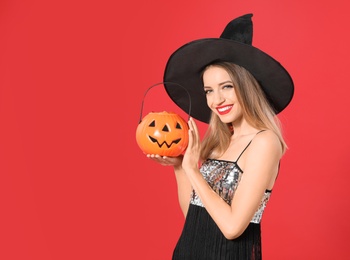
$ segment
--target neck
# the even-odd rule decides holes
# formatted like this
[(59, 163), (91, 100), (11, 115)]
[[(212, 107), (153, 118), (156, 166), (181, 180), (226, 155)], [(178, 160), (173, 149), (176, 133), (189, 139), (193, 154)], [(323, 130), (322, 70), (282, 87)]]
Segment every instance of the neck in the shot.
[(246, 120), (242, 119), (239, 123), (235, 122), (232, 123), (233, 129), (233, 133), (232, 138), (235, 139), (240, 137), (249, 135), (254, 134), (259, 130), (248, 124)]

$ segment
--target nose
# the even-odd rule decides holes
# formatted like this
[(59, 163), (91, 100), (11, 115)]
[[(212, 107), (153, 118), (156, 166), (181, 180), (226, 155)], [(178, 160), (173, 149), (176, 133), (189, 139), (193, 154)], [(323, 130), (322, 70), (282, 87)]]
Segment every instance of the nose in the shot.
[(169, 132), (169, 129), (167, 125), (164, 125), (164, 127), (162, 129), (163, 132)]
[(225, 99), (220, 92), (221, 91), (218, 91), (214, 93), (214, 98), (213, 100), (215, 105), (217, 106), (221, 104), (225, 101)]

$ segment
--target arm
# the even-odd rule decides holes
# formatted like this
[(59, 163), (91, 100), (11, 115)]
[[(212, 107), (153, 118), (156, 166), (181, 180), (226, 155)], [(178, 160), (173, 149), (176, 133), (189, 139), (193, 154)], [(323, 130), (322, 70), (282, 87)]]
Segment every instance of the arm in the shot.
[(186, 219), (190, 201), (190, 196), (192, 191), (192, 187), (190, 182), (186, 175), (184, 170), (183, 170), (182, 166), (177, 166), (179, 167), (174, 167), (175, 174), (177, 183), (179, 203), (182, 211)]
[(192, 188), (190, 183), (181, 165), (183, 156), (175, 157), (162, 157), (158, 155), (147, 155), (147, 157), (165, 166), (173, 166), (174, 168), (175, 176), (177, 184), (178, 196), (180, 207), (185, 217), (186, 217), (189, 205), (190, 199), (190, 195), (192, 191)]
[(270, 131), (266, 131), (256, 136), (254, 140), (245, 154), (244, 173), (231, 204), (231, 206), (222, 200), (209, 186), (203, 178), (198, 169), (195, 163), (200, 149), (199, 139), (196, 127), (193, 121), (190, 124), (190, 140), (189, 145), (190, 149), (187, 150), (183, 161), (183, 166), (191, 184), (205, 206), (206, 209), (227, 239), (234, 239), (241, 235), (249, 224), (262, 199), (264, 193), (276, 176), (278, 167), (278, 163), (281, 156), (281, 147), (278, 138)]

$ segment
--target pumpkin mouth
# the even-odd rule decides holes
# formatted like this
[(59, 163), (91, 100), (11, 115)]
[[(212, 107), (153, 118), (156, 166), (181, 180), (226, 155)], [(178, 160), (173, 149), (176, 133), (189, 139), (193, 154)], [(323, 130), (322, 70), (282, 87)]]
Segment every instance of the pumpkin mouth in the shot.
[(171, 144), (178, 144), (181, 140), (181, 138), (173, 140), (169, 145), (166, 141), (164, 141), (161, 143), (159, 143), (157, 139), (150, 136), (148, 136), (153, 143), (157, 143), (157, 144), (159, 147), (160, 148), (164, 145), (166, 145), (168, 149), (169, 148), (173, 145)]

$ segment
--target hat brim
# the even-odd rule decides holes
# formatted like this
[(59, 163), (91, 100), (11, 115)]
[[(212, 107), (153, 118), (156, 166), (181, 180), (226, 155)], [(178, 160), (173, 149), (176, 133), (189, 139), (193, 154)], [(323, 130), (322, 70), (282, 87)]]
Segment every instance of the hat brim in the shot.
[[(202, 70), (208, 65), (216, 61), (226, 61), (234, 63), (241, 66), (250, 72), (256, 79), (262, 88), (268, 100), (276, 114), (281, 112), (290, 102), (294, 93), (294, 85), (292, 79), (289, 74), (281, 64), (272, 57), (255, 47), (250, 45), (227, 39), (219, 38), (208, 38), (193, 41), (184, 45), (175, 51), (170, 57), (166, 65), (164, 76), (164, 82), (174, 82), (183, 86), (189, 93), (191, 97), (191, 117), (206, 123), (210, 120), (211, 111), (207, 105), (206, 99), (203, 88), (203, 83), (201, 77)], [(189, 109), (189, 100), (187, 94), (181, 89), (165, 83), (164, 86), (170, 98), (183, 110), (188, 113)]]

